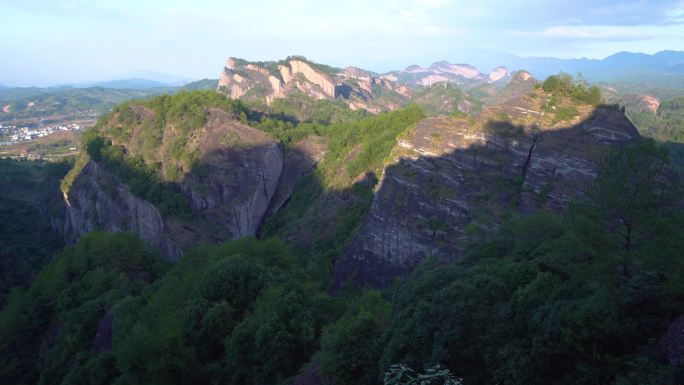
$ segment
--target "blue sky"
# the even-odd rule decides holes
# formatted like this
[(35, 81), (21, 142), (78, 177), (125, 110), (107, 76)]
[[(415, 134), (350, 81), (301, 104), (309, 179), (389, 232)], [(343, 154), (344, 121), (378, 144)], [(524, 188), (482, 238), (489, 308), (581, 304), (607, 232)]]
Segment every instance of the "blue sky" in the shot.
[(666, 49), (684, 50), (684, 1), (528, 0), (517, 1), (479, 0), (290, 0), (284, 1), (262, 0), (130, 0), (108, 1), (86, 0), (0, 0), (0, 54), (0, 85), (43, 85), (117, 78), (138, 71), (149, 70), (192, 78), (217, 77), (228, 55), (254, 60), (274, 60), (293, 54), (300, 54), (323, 63), (339, 66), (355, 65), (378, 71), (402, 68), (413, 63), (426, 65), (439, 60), (476, 63), (492, 52), (505, 52), (522, 56), (586, 57), (599, 58), (624, 50), (651, 53)]

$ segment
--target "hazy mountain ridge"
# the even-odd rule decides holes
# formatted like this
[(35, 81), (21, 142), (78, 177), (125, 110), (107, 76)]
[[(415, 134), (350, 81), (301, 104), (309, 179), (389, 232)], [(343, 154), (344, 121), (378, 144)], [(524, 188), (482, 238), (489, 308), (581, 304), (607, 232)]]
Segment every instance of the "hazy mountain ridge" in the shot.
[[(351, 278), (362, 284), (384, 287), (391, 283), (391, 277), (408, 273), (427, 256), (447, 260), (462, 253), (461, 248), (468, 243), (467, 226), (497, 227), (502, 221), (501, 212), (534, 212), (541, 208), (562, 211), (575, 197), (583, 195), (597, 175), (601, 157), (613, 147), (625, 146), (641, 137), (635, 127), (616, 107), (601, 107), (563, 97), (561, 103), (552, 101), (559, 96), (534, 87), (539, 83), (526, 72), (520, 70), (502, 91), (502, 97), (479, 113), (469, 116), (436, 117), (425, 119), (402, 135), (388, 160), (377, 187), (371, 208), (363, 224), (335, 266), (335, 287), (340, 287)], [(560, 112), (574, 111), (571, 116)]]
[[(230, 58), (222, 71), (217, 90), (225, 93), (235, 99), (258, 100), (271, 104), (274, 100), (285, 98), (294, 93), (302, 93), (315, 100), (326, 99), (335, 99), (342, 100), (353, 110), (361, 109), (373, 113), (397, 109), (411, 102), (416, 93), (425, 94), (425, 90), (441, 84), (452, 84), (466, 89), (485, 84), (495, 84), (501, 87), (511, 76), (507, 69), (498, 66), (492, 73), (485, 74), (470, 65), (462, 64), (453, 64), (443, 61), (435, 63), (427, 69), (416, 66), (409, 66), (405, 70), (379, 74), (356, 67), (350, 67), (339, 69), (314, 63), (302, 57), (293, 56), (278, 62), (250, 62), (243, 59)], [(452, 110), (445, 113), (458, 111), (458, 105), (451, 105)]]
[(67, 86), (77, 88), (87, 88), (98, 87), (116, 89), (143, 89), (167, 87), (171, 87), (178, 86), (178, 84), (171, 83), (167, 83), (159, 81), (141, 78), (127, 78), (125, 79), (121, 79), (105, 81), (99, 81), (64, 85)]
[(684, 88), (682, 78), (684, 74), (684, 51), (662, 51), (651, 55), (642, 53), (620, 52), (609, 56), (603, 59), (567, 59), (536, 57), (523, 58), (511, 55), (504, 55), (499, 59), (501, 64), (510, 68), (525, 69), (537, 77), (542, 78), (555, 74), (561, 71), (573, 74), (582, 73), (589, 81), (596, 82), (602, 81), (648, 82), (663, 86)]
[(156, 86), (161, 83), (143, 81), (149, 85), (155, 84), (156, 87), (146, 87), (118, 88), (135, 85), (125, 81), (103, 82), (113, 87), (108, 88), (103, 86), (76, 87), (68, 86), (42, 88), (38, 87), (0, 89), (0, 121), (12, 122), (23, 124), (34, 124), (43, 119), (48, 119), (55, 122), (65, 122), (76, 119), (95, 119), (100, 115), (109, 111), (116, 105), (132, 99), (142, 99), (162, 94), (170, 94), (184, 90), (207, 90), (216, 88), (217, 80), (204, 79), (179, 86)]
[[(217, 86), (220, 91), (179, 92), (120, 104), (83, 135), (82, 156), (62, 182), (63, 210), (55, 210), (54, 225), (72, 245), (46, 265), (29, 289), (13, 292), (0, 319), (0, 380), (47, 384), (88, 383), (117, 384), (217, 383), (240, 384), (380, 384), (384, 373), (398, 362), (418, 368), (438, 362), (474, 385), (498, 383), (573, 384), (680, 383), (680, 321), (684, 264), (675, 257), (683, 245), (681, 203), (666, 156), (654, 142), (644, 141), (619, 105), (603, 105), (599, 89), (564, 74), (540, 82), (529, 72), (497, 69), (486, 75), (469, 66), (438, 63), (431, 69), (413, 68), (399, 74), (417, 85), (354, 67), (339, 69), (292, 57), (283, 62), (257, 63), (235, 60), (223, 70), (221, 82), (201, 81), (192, 87)], [(622, 195), (635, 173), (651, 189), (626, 191), (627, 209), (638, 206), (640, 236), (630, 254), (625, 252), (624, 239), (613, 233)], [(661, 103), (656, 112), (679, 110), (679, 103)], [(432, 75), (448, 79), (426, 85), (418, 84)], [(653, 100), (639, 98), (645, 109), (652, 110)]]

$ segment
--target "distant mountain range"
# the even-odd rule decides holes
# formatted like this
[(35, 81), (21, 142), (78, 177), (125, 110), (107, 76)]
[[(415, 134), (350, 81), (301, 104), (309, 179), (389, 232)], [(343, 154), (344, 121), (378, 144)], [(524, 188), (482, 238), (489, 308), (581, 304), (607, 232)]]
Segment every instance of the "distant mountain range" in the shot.
[[(623, 102), (619, 94), (636, 94), (649, 93), (661, 100), (682, 95), (684, 91), (684, 51), (663, 51), (652, 55), (640, 53), (621, 52), (602, 59), (525, 58), (503, 54), (491, 57), (473, 56), (474, 61), (459, 60), (460, 64), (440, 60), (428, 66), (411, 65), (402, 70), (378, 73), (356, 67), (338, 68), (312, 62), (301, 56), (292, 56), (280, 61), (252, 62), (232, 57), (220, 73), (220, 79), (205, 79), (192, 82), (187, 78), (154, 72), (136, 72), (117, 79), (63, 85), (52, 87), (8, 87), (0, 84), (0, 101), (12, 112), (1, 115), (6, 119), (54, 113), (60, 114), (89, 109), (105, 112), (114, 105), (130, 98), (138, 98), (184, 90), (213, 89), (223, 92), (235, 99), (260, 100), (269, 104), (277, 99), (304, 94), (314, 99), (330, 99), (354, 109), (375, 113), (397, 109), (412, 101), (432, 114), (477, 110), (483, 102), (490, 102), (519, 70), (525, 70), (539, 80), (561, 71), (572, 74), (580, 73), (591, 82), (602, 82), (612, 100)], [(489, 66), (485, 60), (496, 60), (497, 66)]]
[[(500, 52), (475, 51), (453, 58), (449, 61), (438, 61), (425, 68), (416, 64), (410, 65), (403, 70), (391, 71), (387, 74), (401, 75), (403, 73), (414, 74), (430, 72), (434, 74), (454, 72), (453, 76), (460, 75), (460, 83), (466, 79), (473, 80), (481, 75), (486, 78), (488, 74), (506, 68), (512, 73), (518, 70), (525, 70), (541, 80), (560, 71), (572, 74), (580, 73), (590, 82), (625, 82), (638, 83), (647, 82), (669, 87), (684, 88), (684, 51), (665, 50), (651, 55), (642, 53), (620, 52), (601, 59), (574, 58), (566, 59), (551, 57), (523, 57)], [(66, 83), (44, 88), (58, 88), (67, 87), (80, 88), (99, 87), (117, 89), (144, 89), (164, 87), (180, 87), (197, 80), (181, 76), (151, 71), (133, 71), (109, 79), (76, 83)], [(0, 84), (0, 89), (16, 88), (11, 86)], [(451, 64), (451, 62), (463, 63), (465, 64)]]
[(182, 86), (159, 86), (141, 87), (146, 84), (151, 86), (152, 82), (139, 82), (117, 81), (97, 83), (97, 86), (85, 87), (79, 87), (67, 86), (42, 88), (38, 87), (12, 88), (0, 88), (0, 107), (4, 108), (0, 114), (0, 121), (19, 119), (29, 120), (49, 116), (53, 119), (68, 116), (93, 116), (110, 110), (115, 105), (131, 99), (140, 99), (162, 94), (171, 94), (183, 90), (216, 90), (218, 80), (204, 79), (199, 81), (188, 83)]
[(146, 89), (164, 87), (177, 87), (182, 86), (195, 80), (190, 78), (151, 71), (137, 71), (127, 73), (111, 79), (78, 83), (71, 83), (59, 85), (60, 86), (66, 86), (76, 88), (82, 88), (99, 87), (117, 89)]
[(530, 57), (526, 58), (504, 54), (497, 58), (497, 65), (501, 65), (511, 69), (525, 69), (538, 78), (544, 78), (562, 71), (573, 74), (580, 73), (588, 80), (593, 82), (612, 81), (641, 82), (653, 82), (667, 86), (684, 87), (684, 51), (662, 51), (651, 55), (642, 53), (620, 52), (602, 59), (563, 59), (547, 57)]
[(74, 84), (66, 84), (65, 86), (76, 88), (84, 88), (99, 87), (117, 89), (145, 89), (165, 87), (176, 86), (173, 84), (165, 83), (153, 80), (140, 78), (131, 78), (127, 79), (91, 82)]

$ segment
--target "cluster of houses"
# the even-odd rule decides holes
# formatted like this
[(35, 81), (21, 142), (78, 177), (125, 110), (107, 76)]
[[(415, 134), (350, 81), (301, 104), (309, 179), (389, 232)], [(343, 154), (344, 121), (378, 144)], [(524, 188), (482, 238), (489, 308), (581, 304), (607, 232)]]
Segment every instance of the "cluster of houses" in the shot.
[(49, 126), (35, 127), (20, 127), (13, 125), (4, 125), (0, 124), (0, 136), (8, 139), (12, 142), (26, 141), (47, 136), (58, 131), (66, 131), (79, 130), (81, 129), (81, 125), (74, 123), (70, 123), (72, 124)]

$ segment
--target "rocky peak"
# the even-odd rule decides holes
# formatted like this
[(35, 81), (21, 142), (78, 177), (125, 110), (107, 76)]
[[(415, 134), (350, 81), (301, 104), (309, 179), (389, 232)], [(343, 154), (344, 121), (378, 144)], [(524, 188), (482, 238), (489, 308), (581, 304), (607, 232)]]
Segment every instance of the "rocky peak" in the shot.
[(427, 69), (423, 68), (418, 65), (411, 65), (407, 67), (406, 67), (404, 71), (404, 72), (409, 73), (418, 73), (427, 72)]
[(465, 64), (452, 64), (446, 61), (441, 61), (433, 64), (429, 67), (429, 70), (436, 73), (445, 73), (463, 77), (469, 79), (478, 79), (482, 77), (482, 75), (478, 69), (471, 65)]
[[(363, 223), (335, 265), (333, 291), (349, 280), (377, 287), (386, 287), (393, 277), (408, 273), (421, 261), (429, 256), (444, 260), (458, 258), (469, 241), (467, 227), (490, 229), (499, 223), (498, 213), (516, 211), (527, 212), (543, 207), (561, 211), (573, 197), (583, 194), (596, 176), (601, 156), (613, 146), (622, 146), (639, 137), (637, 130), (622, 112), (614, 108), (577, 105), (580, 116), (557, 124), (551, 114), (544, 114), (542, 107), (547, 97), (540, 89), (537, 96), (531, 97), (530, 91), (513, 95), (505, 103), (486, 108), (478, 115), (463, 117), (435, 117), (425, 119), (400, 137), (377, 186), (370, 210)], [(524, 85), (536, 81), (525, 72), (519, 72), (515, 79)]]
[(520, 70), (515, 73), (512, 80), (526, 82), (524, 81), (529, 81), (530, 79), (534, 79), (534, 78), (528, 71), (524, 70)]
[(237, 64), (236, 59), (232, 57), (229, 57), (226, 64), (226, 68), (234, 70), (235, 69)]
[(489, 74), (488, 77), (488, 81), (492, 83), (499, 81), (506, 78), (506, 77), (510, 76), (510, 74), (507, 68), (502, 66), (494, 68)]
[(656, 114), (660, 105), (660, 100), (656, 97), (654, 95), (648, 94), (641, 94), (639, 96), (641, 104), (647, 109), (653, 113)]
[(370, 79), (372, 76), (371, 72), (362, 69), (357, 67), (351, 67), (351, 66), (342, 70), (338, 75), (342, 77), (358, 79)]
[[(287, 64), (278, 66), (278, 69), (281, 75), (282, 80), (286, 85), (292, 82), (296, 75), (300, 74), (308, 81), (322, 90), (323, 95), (315, 94), (320, 99), (327, 97), (334, 98), (335, 96), (335, 84), (331, 76), (320, 71), (312, 67), (309, 63), (299, 60), (290, 60)], [(298, 84), (298, 88), (306, 88), (301, 90), (303, 91), (311, 90), (309, 89), (311, 88)]]
[(530, 73), (524, 70), (516, 72), (496, 96), (496, 101), (499, 103), (510, 102), (515, 103), (516, 101), (525, 100), (520, 98), (529, 93), (538, 82)]
[[(64, 233), (66, 240), (73, 242), (84, 233), (97, 229), (115, 232), (126, 231), (135, 233), (150, 246), (170, 260), (177, 260), (186, 248), (202, 243), (214, 243), (226, 240), (255, 235), (265, 217), (276, 212), (289, 197), (297, 181), (321, 159), (326, 150), (326, 143), (318, 138), (307, 138), (287, 149), (260, 131), (240, 122), (233, 114), (217, 108), (208, 108), (205, 124), (195, 130), (180, 142), (199, 157), (198, 166), (191, 169), (173, 184), (188, 200), (192, 219), (163, 214), (155, 205), (131, 193), (127, 185), (102, 163), (88, 161), (77, 173), (71, 188), (65, 192), (66, 217)], [(128, 154), (140, 155), (138, 136), (156, 113), (142, 106), (130, 106), (131, 110), (140, 112), (141, 119), (134, 121), (124, 128), (134, 136), (120, 143)], [(159, 146), (161, 150), (177, 145), (180, 133), (171, 125), (165, 125)], [(179, 161), (178, 157), (169, 159), (155, 155), (151, 162), (161, 162), (162, 171), (171, 163)], [(101, 134), (111, 141), (109, 126), (121, 126), (114, 114), (111, 122), (101, 129)]]
[(370, 72), (356, 67), (348, 67), (342, 70), (337, 70), (331, 67), (321, 66), (299, 57), (291, 57), (281, 62), (250, 62), (240, 59), (230, 58), (221, 73), (217, 89), (235, 99), (264, 100), (268, 105), (276, 99), (283, 98), (294, 92), (301, 92), (314, 99), (338, 99), (345, 100), (351, 109), (362, 109), (375, 113), (399, 108), (407, 102), (412, 92), (406, 85), (397, 84), (397, 77), (377, 76)]

